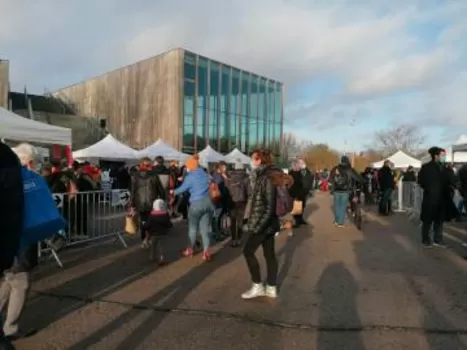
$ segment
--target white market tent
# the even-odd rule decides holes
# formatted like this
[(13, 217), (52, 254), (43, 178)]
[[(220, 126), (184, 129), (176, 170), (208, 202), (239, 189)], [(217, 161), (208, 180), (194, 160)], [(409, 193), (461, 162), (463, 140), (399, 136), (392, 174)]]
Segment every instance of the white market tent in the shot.
[(4, 108), (0, 107), (0, 138), (10, 140), (26, 142), (34, 142), (54, 145), (52, 144), (72, 146), (72, 136), (71, 129), (51, 125), (22, 117)]
[(236, 148), (233, 150), (225, 156), (225, 161), (228, 163), (236, 163), (239, 159), (241, 163), (246, 164), (250, 164), (251, 160), (251, 158), (246, 155)]
[(373, 163), (373, 167), (378, 168), (382, 167), (384, 163), (384, 161), (388, 160), (392, 162), (393, 163), (395, 168), (407, 168), (411, 166), (415, 168), (420, 168), (422, 163), (421, 161), (415, 158), (408, 155), (402, 151), (398, 150), (395, 154), (378, 162)]
[(112, 135), (108, 134), (105, 138), (94, 144), (86, 148), (73, 152), (73, 158), (78, 159), (94, 159), (117, 160), (133, 160), (138, 158), (137, 152), (128, 146), (115, 139)]
[(163, 156), (165, 160), (170, 160), (184, 161), (190, 156), (181, 152), (167, 144), (163, 140), (159, 138), (156, 142), (144, 149), (137, 152), (138, 157), (141, 158), (145, 157), (154, 158), (158, 156)]
[(226, 161), (226, 157), (220, 153), (219, 153), (213, 149), (210, 145), (208, 145), (198, 154), (201, 164), (206, 165), (209, 163), (214, 163), (222, 161)]

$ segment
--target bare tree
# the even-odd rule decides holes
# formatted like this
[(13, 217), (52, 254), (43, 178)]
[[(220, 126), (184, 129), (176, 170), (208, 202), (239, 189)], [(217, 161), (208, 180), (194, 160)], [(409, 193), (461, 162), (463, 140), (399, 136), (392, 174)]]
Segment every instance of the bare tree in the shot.
[(309, 141), (300, 140), (297, 136), (291, 133), (284, 133), (282, 143), (282, 162), (285, 164), (289, 163), (293, 159), (303, 154), (306, 149), (313, 144)]
[(414, 125), (408, 124), (402, 124), (392, 129), (384, 130), (377, 132), (373, 139), (372, 148), (377, 150), (385, 157), (389, 156), (400, 150), (413, 155), (420, 149), (425, 139), (424, 135), (420, 133), (420, 128)]

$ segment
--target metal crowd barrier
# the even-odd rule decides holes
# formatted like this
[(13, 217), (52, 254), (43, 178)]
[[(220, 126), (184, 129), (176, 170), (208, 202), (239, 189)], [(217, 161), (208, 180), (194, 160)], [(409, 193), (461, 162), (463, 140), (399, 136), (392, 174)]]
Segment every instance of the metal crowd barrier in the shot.
[[(126, 207), (130, 198), (129, 190), (109, 190), (104, 191), (80, 192), (76, 194), (62, 193), (54, 193), (53, 196), (58, 209), (68, 224), (65, 232), (59, 233), (63, 238), (65, 247), (91, 242), (113, 236), (126, 248), (127, 245), (123, 236), (126, 211)], [(40, 258), (46, 253), (50, 253), (60, 267), (64, 267), (57, 252), (53, 247), (51, 240), (40, 243), (38, 253)]]

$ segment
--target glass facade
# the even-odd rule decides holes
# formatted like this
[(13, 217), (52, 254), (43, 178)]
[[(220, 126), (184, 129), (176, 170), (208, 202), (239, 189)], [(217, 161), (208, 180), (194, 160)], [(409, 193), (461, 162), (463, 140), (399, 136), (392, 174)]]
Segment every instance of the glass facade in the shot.
[(236, 148), (247, 154), (257, 147), (265, 147), (271, 149), (279, 157), (282, 134), (283, 105), (282, 84), (278, 82), (253, 74), (232, 67), (185, 51), (183, 69), (184, 80), (183, 89), (183, 152), (192, 153), (200, 151), (208, 144), (216, 150), (222, 153), (227, 153)]

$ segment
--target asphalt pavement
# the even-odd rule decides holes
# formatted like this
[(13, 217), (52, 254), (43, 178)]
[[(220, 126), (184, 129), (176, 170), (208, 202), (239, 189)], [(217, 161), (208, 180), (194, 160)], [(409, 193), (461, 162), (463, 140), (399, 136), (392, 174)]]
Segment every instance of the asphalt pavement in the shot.
[[(18, 349), (107, 349), (243, 349), (274, 350), (279, 349), (318, 350), (331, 349), (384, 349), (407, 350), (430, 349), (450, 350), (467, 349), (467, 262), (463, 256), (467, 251), (456, 242), (448, 249), (423, 249), (419, 243), (419, 227), (404, 214), (381, 218), (368, 208), (362, 232), (350, 225), (338, 229), (332, 225), (331, 200), (327, 194), (318, 194), (308, 205), (306, 215), (309, 225), (296, 230), (295, 236), (290, 238), (283, 234), (276, 238), (276, 249), (279, 260), (279, 297), (276, 301), (266, 300), (242, 301), (240, 295), (251, 285), (240, 248), (231, 248), (227, 242), (216, 247), (216, 254), (212, 262), (203, 263), (199, 257), (181, 259), (179, 253), (186, 243), (186, 225), (181, 223), (163, 243), (170, 264), (162, 268), (148, 261), (148, 252), (140, 248), (136, 242), (126, 249), (113, 240), (67, 250), (61, 254), (65, 266), (61, 270), (51, 261), (46, 261), (35, 271), (31, 295), (22, 320), (23, 329), (38, 328), (37, 334), (16, 343)], [(262, 251), (258, 254), (264, 271)], [(456, 234), (465, 235), (462, 226)]]

